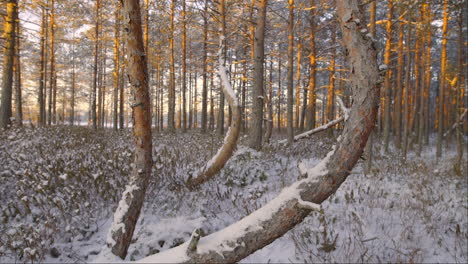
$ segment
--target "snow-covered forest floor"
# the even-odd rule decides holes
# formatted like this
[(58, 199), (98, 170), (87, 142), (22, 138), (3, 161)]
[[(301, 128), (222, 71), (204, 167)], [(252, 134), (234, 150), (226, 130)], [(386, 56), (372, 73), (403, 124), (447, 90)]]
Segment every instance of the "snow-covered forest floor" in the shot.
[[(243, 262), (413, 262), (468, 263), (468, 179), (465, 165), (462, 177), (454, 174), (455, 151), (447, 150), (442, 161), (436, 164), (434, 147), (426, 147), (421, 158), (411, 153), (406, 164), (400, 163), (396, 150), (392, 149), (390, 154), (375, 153), (372, 174), (365, 176), (362, 172), (362, 161), (357, 165), (348, 179), (332, 197), (322, 204), (323, 212), (314, 212), (300, 225), (267, 247), (246, 258)], [(0, 262), (25, 262), (36, 261), (66, 263), (93, 261), (105, 243), (112, 216), (123, 191), (132, 162), (132, 139), (130, 131), (120, 132), (82, 128), (55, 127), (44, 129), (11, 129), (0, 134)], [(297, 180), (299, 162), (318, 163), (331, 148), (334, 140), (322, 134), (298, 141), (292, 147), (276, 144), (266, 145), (261, 153), (242, 146), (245, 138), (240, 141), (240, 146), (221, 173), (198, 190), (189, 193), (181, 183), (216, 152), (222, 141), (220, 137), (203, 135), (196, 131), (177, 135), (155, 134), (153, 138), (154, 160), (153, 176), (147, 193), (144, 207), (126, 260), (136, 260), (180, 244), (188, 239), (195, 228), (202, 228), (205, 234), (216, 231), (238, 220), (272, 199), (284, 187)]]

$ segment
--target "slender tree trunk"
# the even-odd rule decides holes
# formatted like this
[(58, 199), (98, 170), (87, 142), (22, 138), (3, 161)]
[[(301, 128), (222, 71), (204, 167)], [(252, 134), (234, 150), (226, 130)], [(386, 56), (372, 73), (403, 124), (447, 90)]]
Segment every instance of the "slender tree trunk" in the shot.
[(278, 85), (277, 112), (277, 124), (278, 132), (282, 131), (281, 130), (281, 109), (282, 91), (282, 83), (281, 81), (282, 77), (281, 72), (282, 62), (281, 57), (279, 52), (278, 54)]
[(12, 108), (12, 101), (13, 79), (13, 69), (15, 50), (15, 39), (16, 35), (15, 32), (17, 12), (17, 0), (8, 0), (6, 4), (6, 9), (7, 15), (5, 18), (4, 29), (4, 33), (3, 38), (5, 39), (4, 46), (3, 66), (2, 93), (1, 99), (0, 118), (0, 128), (6, 129), (11, 126)]
[(444, 123), (443, 118), (444, 114), (445, 82), (446, 77), (447, 55), (447, 48), (448, 26), (448, 21), (449, 17), (448, 10), (448, 0), (444, 0), (443, 5), (443, 18), (442, 35), (441, 58), (441, 68), (439, 88), (439, 97), (438, 114), (439, 118), (437, 143), (436, 156), (438, 159), (442, 157), (442, 147), (443, 141)]
[(254, 39), (254, 60), (253, 83), (251, 94), (252, 106), (252, 118), (251, 127), (249, 131), (249, 146), (254, 149), (259, 150), (262, 148), (263, 120), (263, 116), (264, 96), (263, 92), (264, 84), (264, 43), (266, 16), (267, 0), (260, 0), (258, 8), (259, 8)]
[(175, 71), (174, 48), (174, 33), (175, 29), (174, 25), (175, 13), (175, 0), (171, 0), (170, 17), (170, 37), (169, 41), (170, 57), (170, 83), (168, 95), (168, 107), (167, 124), (168, 130), (171, 134), (175, 132)]
[(300, 38), (297, 44), (297, 61), (296, 65), (297, 69), (296, 70), (296, 81), (295, 102), (295, 116), (294, 121), (295, 119), (295, 123), (294, 125), (297, 130), (299, 130), (300, 109), (300, 97), (301, 77), (301, 68), (302, 48), (301, 41)]
[(50, 13), (50, 73), (49, 80), (50, 84), (49, 91), (49, 97), (48, 101), (49, 105), (49, 116), (48, 125), (56, 124), (56, 82), (55, 59), (55, 0), (51, 0), (50, 7), (51, 12)]
[[(121, 71), (119, 75), (119, 123), (119, 127), (121, 130), (124, 129), (124, 114), (125, 116), (124, 108), (125, 108), (124, 104), (125, 100), (124, 96), (125, 84), (124, 77), (123, 77), (126, 70), (126, 66), (123, 62), (120, 68)], [(126, 48), (124, 43), (122, 54), (122, 58), (124, 58), (126, 53)], [(123, 59), (119, 61), (126, 61)]]
[(47, 20), (45, 8), (42, 8), (42, 17), (40, 35), (40, 58), (39, 62), (40, 72), (38, 95), (39, 110), (38, 123), (41, 127), (45, 125), (45, 109), (44, 98), (45, 76), (45, 70), (46, 72), (45, 63), (45, 40), (46, 20)]
[(386, 40), (384, 60), (384, 64), (387, 65), (387, 71), (385, 76), (384, 87), (384, 98), (383, 102), (384, 112), (384, 116), (383, 121), (384, 119), (383, 135), (384, 151), (388, 152), (389, 141), (390, 133), (390, 127), (391, 121), (390, 123), (391, 114), (390, 116), (391, 102), (391, 78), (390, 61), (392, 41), (392, 30), (393, 8), (393, 0), (388, 0), (388, 7), (387, 5), (388, 10), (386, 28)]
[(402, 148), (401, 147), (401, 124), (402, 92), (402, 87), (403, 65), (403, 61), (404, 57), (403, 50), (404, 26), (403, 22), (399, 22), (398, 33), (398, 55), (396, 85), (395, 107), (394, 112), (395, 110), (395, 124), (394, 128), (395, 136), (395, 144), (398, 149)]
[(71, 100), (70, 105), (71, 103), (70, 120), (70, 125), (74, 127), (75, 121), (75, 104), (76, 82), (75, 63), (75, 32), (73, 32), (72, 49), (72, 59), (71, 86)]
[[(411, 27), (412, 26), (408, 25), (407, 33), (406, 48), (406, 70), (405, 83), (403, 97), (404, 102), (403, 117), (403, 123), (402, 146), (402, 157), (403, 161), (406, 161), (408, 144), (408, 134), (410, 129), (409, 126), (409, 117), (410, 105), (409, 101), (410, 99), (411, 71), (411, 66), (412, 62), (411, 57)], [(411, 21), (411, 15), (408, 16), (408, 21)]]
[[(221, 90), (219, 96), (219, 107), (218, 114), (217, 131), (218, 135), (224, 135), (224, 130), (225, 108), (225, 98), (224, 94)], [(227, 36), (225, 35), (226, 27), (226, 19), (225, 2), (224, 0), (220, 0), (219, 5), (219, 11), (221, 18), (220, 25), (220, 29), (222, 32), (223, 36)], [(225, 47), (222, 51), (225, 57), (226, 57), (226, 53), (227, 51)]]
[(288, 123), (287, 127), (288, 135), (288, 144), (292, 145), (294, 140), (293, 117), (293, 95), (294, 97), (293, 90), (293, 72), (294, 54), (293, 55), (294, 44), (294, 0), (288, 0), (289, 15), (288, 22), (288, 57), (287, 80), (287, 91), (288, 95), (287, 102), (287, 115)]
[(187, 52), (186, 31), (187, 26), (186, 19), (186, 0), (182, 0), (182, 130), (185, 132), (187, 128), (187, 122), (186, 103), (187, 105), (186, 98), (186, 94), (187, 86), (186, 82), (187, 64), (187, 60), (186, 56)]
[(214, 107), (214, 99), (213, 95), (214, 83), (214, 75), (210, 65), (210, 104), (209, 123), (209, 127), (211, 131), (214, 129)]
[(119, 83), (120, 75), (119, 77), (120, 67), (120, 19), (121, 5), (120, 1), (116, 2), (117, 7), (115, 11), (114, 37), (114, 61), (113, 84), (114, 88), (113, 95), (114, 102), (113, 117), (114, 115), (113, 122), (113, 126), (114, 130), (118, 130), (118, 103)]
[(462, 91), (464, 82), (465, 81), (463, 73), (464, 69), (464, 57), (463, 50), (464, 46), (463, 39), (464, 38), (463, 31), (464, 24), (463, 23), (463, 12), (460, 12), (458, 18), (458, 81), (455, 96), (456, 100), (455, 113), (455, 119), (457, 123), (456, 130), (455, 129), (456, 137), (457, 153), (457, 157), (455, 165), (455, 171), (458, 175), (462, 175), (463, 157), (463, 133), (462, 131), (463, 127), (460, 120), (460, 112), (463, 108), (462, 109), (463, 103), (463, 95)]
[(312, 130), (315, 126), (316, 120), (315, 116), (316, 108), (316, 91), (315, 93), (316, 85), (316, 59), (315, 36), (315, 9), (312, 7), (315, 7), (315, 0), (310, 0), (311, 9), (310, 12), (310, 40), (309, 38), (310, 44), (310, 52), (309, 57), (310, 61), (309, 84), (309, 99), (307, 115), (307, 130)]
[(207, 106), (208, 98), (208, 84), (207, 59), (208, 31), (208, 0), (205, 0), (204, 4), (203, 21), (203, 71), (202, 76), (203, 74), (202, 95), (202, 100), (201, 123), (201, 127), (202, 133), (206, 133), (207, 129), (207, 124), (208, 110)]
[(98, 68), (98, 64), (99, 36), (99, 29), (100, 7), (100, 0), (96, 0), (96, 7), (95, 39), (94, 61), (93, 77), (92, 92), (91, 112), (93, 128), (96, 129), (98, 124), (97, 120), (96, 99), (98, 76), (97, 77)]
[(16, 106), (15, 107), (16, 111), (15, 118), (15, 122), (18, 126), (22, 126), (23, 122), (22, 100), (22, 96), (21, 73), (21, 63), (20, 35), (21, 37), (20, 30), (20, 26), (18, 12), (18, 8), (16, 8), (16, 35), (15, 42), (16, 40), (15, 49), (15, 55), (14, 59), (15, 69), (15, 102)]
[[(364, 153), (366, 160), (364, 167), (364, 174), (366, 175), (370, 174), (372, 168), (373, 154), (373, 145), (374, 139), (376, 132), (375, 125), (374, 123), (374, 128), (371, 132), (365, 148)], [(369, 24), (370, 22), (370, 26), (369, 28), (372, 39), (371, 41), (373, 41), (375, 46), (376, 44), (376, 6), (377, 0), (370, 2), (369, 14), (370, 18)]]
[(331, 39), (333, 47), (332, 50), (332, 56), (331, 61), (329, 65), (329, 82), (327, 96), (326, 118), (325, 124), (333, 120), (334, 118), (334, 106), (335, 87), (335, 83), (336, 51), (336, 30), (333, 25), (331, 35)]
[(266, 124), (265, 141), (265, 142), (269, 143), (272, 134), (273, 126), (273, 60), (274, 59), (270, 58), (269, 79), (269, 86), (268, 103), (267, 107), (268, 111), (268, 119)]
[(124, 259), (127, 253), (140, 212), (151, 172), (152, 162), (151, 116), (151, 108), (147, 75), (148, 75), (146, 56), (141, 56), (145, 53), (142, 35), (141, 18), (139, 0), (123, 0), (124, 30), (126, 34), (128, 73), (129, 82), (131, 86), (133, 101), (132, 105), (134, 146), (135, 150), (134, 161), (134, 165), (129, 182), (115, 213), (113, 224), (110, 230), (110, 238), (107, 242), (113, 254)]
[[(426, 83), (425, 79), (426, 75), (423, 72), (427, 69), (426, 64), (429, 63), (430, 65), (430, 61), (426, 61), (428, 58), (426, 54), (427, 48), (425, 53), (424, 45), (430, 46), (430, 37), (427, 41), (427, 36), (424, 31), (421, 34), (422, 41), (423, 43), (422, 48), (423, 50), (421, 54), (421, 80), (419, 102), (419, 126), (417, 138), (418, 147), (417, 148), (417, 156), (421, 156), (423, 140), (423, 134), (425, 122), (425, 114), (426, 116), (425, 107), (425, 101), (428, 96), (427, 93), (429, 87), (426, 87)], [(427, 24), (426, 20), (428, 19), (428, 4), (423, 2), (422, 9), (422, 19), (421, 23)], [(430, 48), (429, 51), (430, 54)]]
[(244, 133), (246, 132), (246, 95), (247, 75), (247, 49), (244, 45), (243, 52), (244, 57), (242, 78), (241, 105), (241, 114), (242, 118), (241, 123), (241, 132)]

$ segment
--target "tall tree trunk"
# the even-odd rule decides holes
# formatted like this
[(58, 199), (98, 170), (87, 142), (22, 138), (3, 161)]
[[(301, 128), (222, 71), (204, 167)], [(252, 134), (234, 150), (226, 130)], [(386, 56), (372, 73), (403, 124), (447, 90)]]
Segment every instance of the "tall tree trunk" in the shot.
[(438, 115), (439, 117), (437, 143), (436, 156), (438, 159), (442, 157), (442, 149), (444, 126), (443, 118), (444, 114), (445, 82), (446, 77), (447, 57), (447, 52), (448, 22), (449, 18), (448, 9), (448, 0), (444, 0), (443, 5), (443, 19), (442, 34), (441, 57), (441, 68), (439, 88), (439, 96)]
[[(364, 174), (367, 175), (371, 172), (372, 167), (373, 153), (373, 146), (374, 138), (376, 133), (375, 129), (373, 129), (370, 134), (369, 139), (365, 148), (364, 153), (366, 160), (364, 167)], [(370, 2), (369, 14), (370, 20), (369, 22), (370, 26), (369, 28), (373, 43), (376, 45), (376, 6), (377, 0)]]
[(213, 70), (210, 65), (210, 106), (209, 121), (209, 125), (211, 132), (214, 128), (214, 122), (215, 124), (214, 115), (214, 99), (213, 95), (214, 83), (214, 75)]
[(301, 58), (302, 48), (301, 41), (299, 38), (297, 45), (297, 59), (296, 68), (297, 66), (296, 73), (296, 80), (295, 101), (295, 119), (294, 117), (295, 123), (295, 128), (299, 130), (300, 109), (300, 94), (301, 88), (300, 90), (301, 84)]
[[(343, 136), (338, 146), (328, 159), (321, 164), (326, 166), (325, 172), (316, 169), (307, 174), (308, 178), (295, 183), (283, 191), (281, 195), (252, 214), (216, 233), (199, 239), (193, 239), (189, 242), (161, 255), (154, 255), (142, 260), (142, 262), (215, 263), (232, 263), (237, 262), (261, 248), (265, 247), (303, 221), (305, 217), (309, 215), (312, 210), (320, 210), (319, 205), (337, 190), (347, 177), (359, 159), (373, 126), (377, 112), (379, 88), (379, 74), (377, 64), (377, 53), (370, 40), (366, 38), (360, 31), (365, 25), (355, 21), (365, 21), (359, 9), (360, 5), (357, 0), (337, 1), (338, 10), (344, 42), (349, 53), (349, 61), (353, 74), (350, 75), (350, 81), (353, 88), (353, 103), (348, 121), (346, 123)], [(188, 243), (193, 246), (187, 248)], [(234, 245), (228, 247), (224, 245)]]
[(315, 93), (316, 85), (316, 59), (315, 36), (315, 0), (310, 0), (311, 9), (310, 12), (310, 40), (309, 38), (310, 44), (310, 52), (309, 57), (310, 61), (309, 84), (309, 101), (307, 110), (307, 130), (312, 130), (315, 126), (316, 120), (315, 116), (316, 108), (316, 91)]
[(336, 30), (334, 25), (333, 25), (331, 30), (331, 39), (333, 48), (332, 49), (332, 56), (331, 61), (329, 65), (329, 82), (327, 96), (326, 118), (325, 124), (326, 123), (331, 122), (334, 118), (334, 111), (335, 83), (336, 51)]
[(97, 118), (96, 101), (96, 97), (98, 81), (98, 75), (97, 77), (98, 67), (99, 35), (99, 29), (100, 7), (100, 0), (96, 0), (96, 4), (95, 9), (96, 7), (95, 34), (95, 39), (94, 60), (93, 78), (92, 91), (92, 95), (91, 110), (93, 129), (97, 129), (98, 122)]
[(464, 24), (463, 21), (463, 12), (460, 12), (458, 18), (458, 74), (458, 80), (455, 97), (456, 98), (455, 115), (455, 119), (457, 123), (456, 130), (455, 129), (456, 137), (457, 153), (457, 157), (455, 165), (455, 171), (458, 175), (462, 175), (463, 157), (463, 147), (464, 143), (462, 130), (463, 128), (462, 124), (458, 123), (464, 120), (460, 121), (460, 112), (463, 108), (462, 109), (463, 103), (463, 95), (462, 90), (466, 80), (465, 79), (463, 74), (464, 68), (464, 57), (463, 50), (464, 46), (463, 39), (464, 38), (463, 31)]
[(56, 116), (55, 118), (56, 110), (54, 106), (56, 95), (56, 88), (55, 57), (55, 1), (51, 0), (50, 5), (50, 39), (49, 37), (50, 43), (50, 70), (49, 83), (48, 114), (48, 125), (55, 124), (56, 122)]
[(45, 70), (46, 72), (45, 62), (46, 58), (45, 57), (45, 35), (47, 19), (45, 8), (42, 8), (42, 15), (40, 35), (40, 58), (39, 62), (40, 72), (38, 95), (39, 110), (38, 123), (40, 126), (44, 126), (46, 122), (45, 117), (45, 105), (44, 100), (45, 78)]
[(115, 11), (114, 37), (114, 61), (113, 84), (114, 88), (113, 95), (114, 102), (113, 117), (114, 115), (113, 122), (113, 126), (114, 130), (118, 130), (118, 103), (119, 83), (120, 75), (119, 77), (120, 67), (120, 19), (121, 5), (120, 1), (116, 2), (117, 7)]
[(251, 94), (252, 106), (252, 118), (251, 127), (249, 131), (249, 146), (254, 149), (259, 150), (262, 148), (263, 118), (264, 94), (263, 95), (264, 83), (264, 43), (266, 16), (267, 0), (261, 0), (258, 6), (259, 10), (256, 25), (254, 40), (254, 60), (253, 83)]
[[(426, 79), (425, 70), (427, 70), (426, 64), (430, 63), (426, 54), (427, 50), (428, 49), (424, 49), (424, 45), (431, 47), (430, 46), (430, 37), (428, 40), (424, 30), (431, 30), (424, 27), (426, 26), (422, 26), (424, 29), (421, 33), (422, 43), (423, 43), (422, 47), (421, 60), (422, 61), (421, 66), (421, 80), (419, 102), (419, 128), (417, 138), (418, 147), (417, 148), (417, 156), (421, 156), (423, 140), (425, 120), (426, 113), (425, 110), (425, 102), (428, 97), (428, 91), (429, 87), (426, 87)], [(421, 23), (427, 25), (428, 13), (428, 4), (423, 2), (422, 9), (422, 14), (421, 19), (422, 19)], [(430, 47), (428, 52), (430, 53)], [(430, 55), (429, 56), (430, 61)]]
[(151, 106), (149, 93), (147, 65), (142, 35), (141, 18), (139, 0), (123, 0), (124, 31), (126, 35), (126, 42), (128, 61), (127, 75), (131, 86), (132, 96), (133, 132), (135, 153), (134, 165), (129, 182), (116, 211), (114, 215), (114, 220), (109, 235), (107, 243), (113, 254), (124, 259), (127, 253), (140, 212), (151, 172), (152, 164), (151, 114)]
[(11, 126), (12, 108), (12, 101), (13, 79), (13, 69), (15, 50), (15, 39), (16, 35), (15, 32), (17, 12), (17, 0), (7, 0), (6, 7), (7, 15), (5, 18), (4, 29), (4, 33), (3, 38), (5, 39), (4, 46), (3, 67), (2, 92), (0, 114), (0, 128), (5, 129)]
[(287, 101), (287, 119), (288, 125), (287, 123), (288, 144), (291, 146), (294, 140), (293, 117), (293, 95), (294, 97), (293, 90), (293, 73), (294, 53), (293, 55), (294, 49), (294, 4), (294, 0), (288, 0), (289, 15), (288, 22), (288, 57), (287, 80), (287, 92), (288, 96)]
[(243, 60), (244, 58), (243, 65), (242, 81), (241, 96), (241, 117), (242, 115), (241, 124), (241, 132), (244, 133), (246, 132), (246, 95), (247, 75), (247, 48), (245, 45), (243, 48)]
[(385, 76), (384, 87), (384, 101), (383, 99), (384, 114), (383, 135), (384, 151), (388, 152), (389, 141), (390, 133), (390, 127), (391, 121), (390, 123), (391, 114), (390, 116), (391, 102), (391, 78), (390, 61), (392, 41), (392, 30), (393, 8), (393, 0), (388, 0), (388, 7), (387, 5), (388, 10), (386, 28), (386, 43), (385, 48), (384, 63), (387, 67), (387, 71)]
[(23, 122), (22, 100), (22, 96), (21, 73), (21, 60), (20, 38), (21, 34), (20, 33), (20, 26), (18, 12), (18, 8), (16, 8), (16, 38), (14, 63), (15, 67), (15, 102), (16, 106), (15, 107), (16, 111), (15, 116), (15, 122), (18, 126), (22, 126)]
[[(219, 96), (219, 107), (218, 114), (217, 131), (218, 135), (224, 135), (224, 131), (225, 107), (225, 98), (224, 94), (221, 90)], [(224, 33), (226, 29), (226, 19), (225, 2), (226, 1), (222, 0), (219, 3), (219, 13), (221, 17), (220, 24), (220, 29), (223, 33), (222, 32), (223, 36), (227, 36)], [(227, 51), (225, 47), (222, 51), (225, 57), (226, 57), (226, 53)]]
[(168, 95), (168, 107), (167, 124), (168, 130), (171, 134), (175, 132), (175, 96), (176, 98), (175, 91), (175, 71), (174, 48), (174, 33), (175, 29), (174, 25), (175, 13), (175, 0), (171, 0), (170, 17), (170, 37), (169, 41), (170, 57), (170, 83)]
[(207, 105), (208, 105), (208, 83), (207, 59), (208, 31), (208, 0), (205, 0), (204, 4), (203, 21), (203, 71), (202, 76), (203, 74), (202, 95), (202, 100), (201, 123), (201, 127), (202, 133), (206, 133), (207, 129), (208, 111)]
[(404, 23), (400, 21), (398, 29), (398, 55), (397, 68), (396, 85), (395, 106), (394, 113), (395, 119), (394, 131), (395, 135), (395, 144), (398, 149), (402, 148), (401, 147), (401, 124), (402, 92), (402, 88), (403, 66), (403, 61), (404, 57), (403, 50), (404, 26)]
[(268, 116), (266, 124), (265, 141), (265, 142), (269, 144), (272, 133), (273, 127), (273, 60), (274, 59), (270, 58), (269, 77), (269, 86), (268, 101), (267, 106), (268, 112)]
[(187, 105), (186, 98), (186, 94), (187, 86), (186, 82), (187, 66), (187, 49), (186, 34), (187, 36), (186, 30), (187, 26), (186, 19), (186, 0), (182, 0), (182, 130), (185, 132), (187, 128), (187, 116), (186, 103)]
[[(402, 146), (402, 160), (406, 162), (408, 143), (408, 134), (410, 129), (409, 126), (410, 99), (411, 71), (411, 66), (412, 62), (411, 55), (411, 26), (409, 22), (408, 25), (406, 41), (406, 72), (404, 89), (403, 98), (404, 103), (403, 112), (403, 123)], [(408, 16), (408, 21), (411, 21), (412, 19), (411, 15)]]
[(75, 105), (76, 81), (75, 62), (75, 32), (73, 32), (72, 49), (72, 63), (71, 82), (71, 100), (70, 105), (71, 103), (70, 120), (70, 125), (74, 127), (75, 121)]
[[(281, 83), (282, 76), (281, 74), (282, 62), (280, 53), (278, 51), (278, 89), (277, 108), (277, 124), (278, 132), (282, 131), (281, 130), (281, 109), (282, 91), (282, 81)], [(280, 45), (277, 46), (280, 48)]]
[[(125, 100), (124, 95), (125, 86), (124, 75), (126, 68), (126, 67), (125, 63), (121, 63), (119, 78), (119, 128), (122, 129), (124, 128), (124, 113), (125, 115), (124, 109), (125, 105), (124, 104)], [(121, 54), (122, 58), (118, 60), (122, 61), (126, 61), (125, 60), (126, 49), (125, 44), (125, 42), (122, 48), (123, 49)]]

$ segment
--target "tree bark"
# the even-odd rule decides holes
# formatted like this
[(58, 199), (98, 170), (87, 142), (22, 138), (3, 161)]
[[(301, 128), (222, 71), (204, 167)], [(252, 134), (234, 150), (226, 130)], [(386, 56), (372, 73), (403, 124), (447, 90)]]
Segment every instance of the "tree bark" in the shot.
[(186, 0), (182, 0), (182, 131), (185, 132), (187, 128), (187, 116), (186, 103), (187, 105), (186, 98), (186, 94), (187, 86), (186, 82), (187, 66), (187, 52), (186, 29), (187, 28), (186, 21)]
[(260, 0), (258, 8), (259, 8), (254, 39), (254, 61), (253, 84), (251, 92), (252, 112), (251, 126), (249, 130), (249, 147), (258, 150), (262, 149), (263, 120), (264, 92), (263, 94), (264, 84), (264, 43), (266, 16), (267, 0)]
[(98, 122), (97, 117), (96, 103), (97, 89), (98, 76), (97, 72), (98, 70), (99, 36), (99, 28), (100, 6), (100, 0), (96, 0), (96, 7), (95, 34), (95, 39), (94, 58), (94, 62), (93, 77), (91, 107), (92, 123), (94, 129), (97, 129)]
[(55, 57), (55, 2), (56, 1), (52, 0), (50, 4), (50, 39), (49, 37), (50, 43), (50, 66), (49, 87), (48, 110), (48, 125), (55, 124), (55, 115), (56, 113), (54, 105), (55, 100), (56, 96), (56, 88)]
[(357, 0), (337, 1), (337, 10), (348, 55), (351, 70), (350, 83), (353, 90), (353, 103), (349, 118), (345, 124), (343, 136), (337, 148), (320, 165), (321, 169), (317, 168), (307, 172), (307, 178), (297, 182), (287, 188), (275, 199), (253, 213), (230, 226), (213, 234), (199, 239), (189, 241), (179, 246), (162, 253), (147, 257), (139, 262), (220, 263), (232, 263), (237, 262), (259, 249), (264, 247), (283, 235), (303, 220), (313, 210), (318, 210), (321, 203), (334, 193), (345, 180), (359, 159), (370, 133), (373, 128), (378, 106), (379, 84), (379, 75), (377, 63), (377, 53), (370, 40), (359, 31), (366, 27), (359, 22), (365, 20), (359, 8), (360, 6)]
[[(410, 106), (409, 102), (410, 96), (411, 74), (411, 66), (412, 62), (411, 55), (411, 25), (408, 25), (406, 41), (406, 70), (404, 90), (403, 97), (404, 102), (403, 115), (403, 123), (402, 146), (402, 160), (406, 162), (408, 144), (409, 122), (409, 116)], [(408, 21), (411, 21), (411, 15), (408, 16)]]
[(388, 0), (388, 9), (386, 29), (386, 41), (385, 48), (384, 63), (387, 67), (387, 71), (385, 76), (383, 108), (384, 114), (383, 140), (384, 146), (384, 150), (387, 154), (388, 150), (390, 133), (390, 127), (391, 121), (390, 123), (391, 114), (390, 116), (391, 96), (391, 78), (390, 61), (392, 41), (392, 30), (393, 8), (393, 0)]
[[(282, 81), (281, 83), (282, 77), (281, 70), (282, 66), (282, 62), (280, 53), (278, 53), (278, 89), (277, 108), (277, 128), (279, 133), (281, 130), (281, 113), (282, 87)], [(278, 45), (279, 50), (280, 49), (280, 45)]]
[(300, 38), (298, 41), (297, 48), (296, 76), (296, 80), (295, 101), (295, 116), (294, 121), (295, 119), (294, 125), (297, 130), (299, 130), (300, 108), (300, 94), (301, 88), (300, 90), (301, 84), (301, 70), (302, 46)]
[(72, 63), (71, 82), (71, 100), (70, 104), (71, 108), (70, 115), (70, 124), (72, 127), (75, 123), (75, 104), (76, 84), (75, 55), (75, 32), (73, 32), (72, 49)]
[(331, 61), (329, 67), (329, 82), (327, 94), (327, 101), (326, 114), (326, 119), (325, 123), (327, 123), (333, 120), (334, 118), (334, 104), (335, 98), (334, 100), (335, 94), (335, 81), (336, 47), (336, 30), (333, 25), (331, 31), (332, 29), (331, 35), (331, 39), (333, 47), (332, 50), (332, 56)]
[(113, 224), (109, 232), (107, 243), (113, 254), (123, 259), (125, 258), (143, 203), (146, 189), (148, 184), (148, 180), (151, 174), (152, 162), (151, 116), (151, 109), (147, 74), (148, 76), (147, 64), (142, 35), (141, 18), (139, 0), (123, 0), (123, 19), (126, 42), (128, 60), (127, 75), (131, 87), (132, 97), (133, 130), (135, 154), (134, 165), (129, 182), (115, 213)]
[(291, 145), (294, 140), (293, 115), (293, 104), (294, 100), (293, 95), (294, 97), (293, 84), (293, 73), (294, 53), (293, 55), (294, 43), (294, 0), (288, 0), (289, 15), (288, 22), (288, 56), (287, 79), (287, 96), (288, 94), (287, 103), (287, 124), (288, 144)]
[[(224, 91), (220, 91), (219, 96), (219, 102), (217, 126), (217, 131), (218, 135), (223, 136), (224, 134), (224, 130), (225, 108), (225, 96), (223, 92)], [(223, 32), (219, 33), (225, 36), (226, 26), (226, 18), (225, 1), (223, 0), (219, 0), (218, 10), (221, 17), (219, 28)], [(223, 44), (222, 54), (223, 52), (224, 57), (226, 56), (226, 52), (227, 52), (226, 48)]]
[(272, 135), (273, 125), (273, 62), (272, 58), (270, 58), (269, 77), (269, 86), (268, 101), (267, 106), (268, 112), (268, 116), (266, 124), (265, 138), (265, 142), (269, 144), (271, 136)]
[(202, 100), (201, 123), (201, 127), (202, 133), (206, 133), (207, 130), (208, 112), (207, 104), (208, 100), (208, 85), (207, 58), (208, 26), (208, 0), (205, 0), (204, 4), (203, 21), (203, 71), (202, 76), (203, 74), (202, 95)]
[(47, 19), (45, 8), (42, 8), (42, 16), (40, 36), (40, 57), (39, 61), (40, 73), (38, 95), (39, 111), (38, 122), (40, 126), (45, 126), (46, 121), (45, 116), (44, 90), (45, 88), (45, 73), (46, 69), (45, 64), (45, 35)]
[(4, 46), (3, 67), (2, 92), (0, 114), (0, 128), (6, 129), (11, 126), (12, 108), (12, 101), (13, 79), (13, 69), (15, 49), (15, 40), (16, 34), (15, 34), (17, 7), (17, 0), (7, 0), (6, 6), (7, 16), (5, 17), (4, 28), (4, 33), (3, 38), (5, 39)]
[(119, 77), (120, 69), (120, 19), (121, 5), (120, 1), (116, 2), (117, 7), (115, 11), (114, 37), (114, 61), (113, 84), (114, 88), (113, 95), (114, 102), (113, 117), (114, 115), (113, 122), (113, 126), (114, 130), (118, 130), (118, 103), (119, 83), (120, 75)]
[(315, 7), (315, 0), (310, 0), (311, 9), (310, 12), (310, 40), (309, 38), (310, 44), (310, 52), (309, 57), (310, 61), (309, 84), (309, 101), (307, 111), (307, 130), (312, 130), (315, 126), (316, 120), (315, 116), (316, 108), (316, 94), (315, 90), (316, 86), (316, 59), (315, 36)]
[[(364, 165), (364, 174), (367, 175), (371, 172), (372, 167), (373, 153), (373, 143), (376, 132), (374, 128), (371, 133), (369, 137), (369, 139), (365, 148), (364, 154), (366, 158), (366, 161)], [(369, 14), (370, 18), (370, 26), (369, 28), (371, 36), (374, 42), (375, 40), (376, 42), (376, 4), (377, 0), (370, 2)]]
[(22, 100), (22, 96), (21, 73), (21, 64), (20, 34), (20, 26), (18, 12), (18, 8), (16, 8), (16, 22), (15, 55), (14, 59), (15, 71), (15, 111), (16, 109), (15, 116), (15, 122), (18, 126), (22, 126), (23, 122)]
[(404, 57), (403, 50), (404, 26), (405, 25), (400, 20), (398, 30), (398, 60), (397, 65), (396, 88), (396, 92), (394, 105), (395, 105), (394, 113), (395, 119), (394, 131), (395, 135), (395, 144), (398, 149), (402, 148), (401, 147), (401, 123), (402, 93), (402, 89), (403, 65), (403, 61)]
[(442, 156), (442, 149), (444, 125), (443, 117), (444, 115), (445, 87), (447, 56), (447, 47), (448, 25), (448, 21), (449, 17), (448, 10), (448, 0), (444, 0), (443, 5), (443, 18), (442, 35), (441, 58), (441, 74), (439, 86), (439, 99), (438, 112), (439, 120), (437, 134), (437, 143), (436, 156), (439, 160)]
[(167, 124), (168, 130), (171, 134), (175, 132), (175, 101), (176, 97), (175, 92), (175, 71), (174, 48), (174, 33), (175, 29), (174, 25), (175, 13), (175, 0), (171, 0), (170, 17), (170, 37), (169, 41), (170, 57), (170, 83), (168, 95), (168, 107)]

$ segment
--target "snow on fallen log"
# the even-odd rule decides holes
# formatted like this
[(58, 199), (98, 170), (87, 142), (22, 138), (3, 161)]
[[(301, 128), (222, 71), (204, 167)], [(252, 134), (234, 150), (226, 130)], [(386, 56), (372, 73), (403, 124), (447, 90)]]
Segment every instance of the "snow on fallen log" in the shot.
[[(298, 135), (294, 137), (294, 141), (296, 141), (300, 139), (308, 137), (313, 134), (323, 131), (345, 120), (345, 117), (341, 117), (337, 119), (330, 122), (326, 124), (308, 131)], [(287, 139), (282, 140), (278, 141), (279, 144), (283, 144), (287, 143)]]

